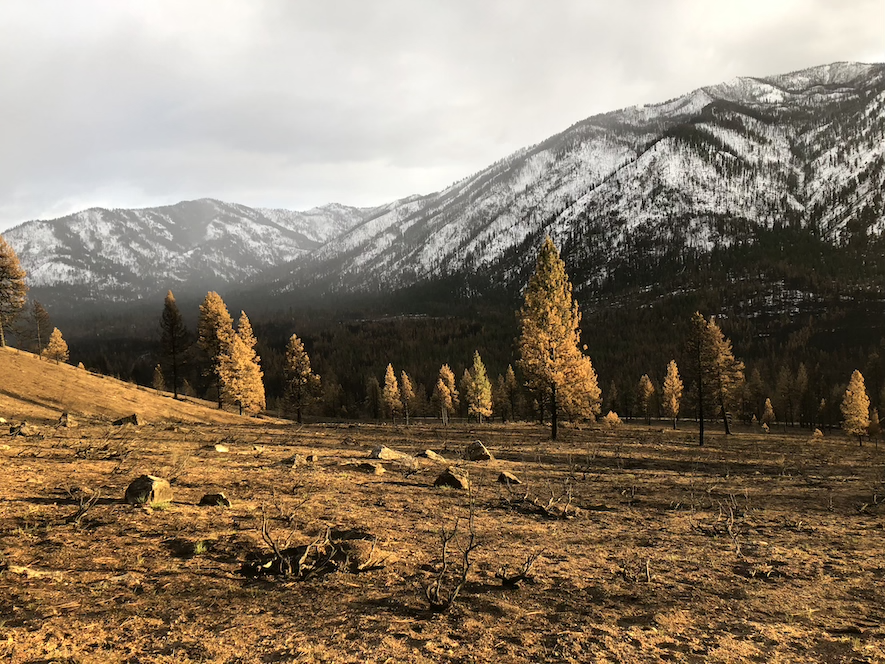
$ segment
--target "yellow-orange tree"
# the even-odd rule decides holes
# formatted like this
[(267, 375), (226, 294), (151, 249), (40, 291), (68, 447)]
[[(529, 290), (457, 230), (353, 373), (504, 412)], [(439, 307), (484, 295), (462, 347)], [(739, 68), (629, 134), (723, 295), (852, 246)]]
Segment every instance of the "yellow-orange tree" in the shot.
[(20, 310), (24, 307), (27, 289), (25, 282), (25, 272), (22, 268), (13, 248), (0, 235), (0, 347), (6, 345), (4, 329), (11, 323)]
[[(529, 281), (520, 315), (521, 331), (519, 341), (520, 365), (529, 387), (536, 392), (539, 405), (548, 397), (551, 414), (551, 438), (556, 440), (558, 432), (558, 416), (560, 393), (566, 391), (568, 403), (586, 403), (585, 412), (591, 416), (598, 411), (599, 389), (589, 359), (582, 354), (579, 345), (579, 326), (581, 318), (563, 262), (552, 240), (547, 236), (538, 257), (536, 269)], [(577, 385), (581, 386), (581, 395), (571, 394)], [(576, 381), (578, 375), (585, 379)]]

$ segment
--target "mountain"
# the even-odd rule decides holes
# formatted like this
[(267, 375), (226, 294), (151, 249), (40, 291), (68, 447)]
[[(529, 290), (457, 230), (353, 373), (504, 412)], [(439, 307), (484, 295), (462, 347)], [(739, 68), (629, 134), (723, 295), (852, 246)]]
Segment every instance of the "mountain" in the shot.
[(882, 239), (885, 223), (882, 193), (885, 182), (885, 64), (836, 63), (783, 75), (758, 78), (747, 77), (699, 89), (671, 101), (596, 115), (537, 145), (519, 151), (438, 193), (404, 200), (379, 209), (310, 256), (267, 275), (281, 292), (308, 286), (322, 291), (389, 290), (456, 276), (481, 284), (521, 286), (543, 235), (550, 234), (562, 247), (578, 289), (599, 289), (619, 277), (645, 267), (647, 282), (656, 283), (654, 270), (667, 261), (678, 267), (725, 249), (765, 251), (770, 238), (786, 228), (831, 248)]
[(28, 274), (30, 286), (43, 290), (62, 288), (75, 298), (104, 300), (109, 299), (133, 300), (169, 287), (193, 290), (238, 282), (270, 266), (297, 260), (358, 223), (370, 211), (334, 204), (304, 212), (255, 208), (208, 199), (201, 199), (168, 206), (132, 210), (95, 208), (52, 220), (26, 222), (6, 232), (5, 236), (15, 249)]

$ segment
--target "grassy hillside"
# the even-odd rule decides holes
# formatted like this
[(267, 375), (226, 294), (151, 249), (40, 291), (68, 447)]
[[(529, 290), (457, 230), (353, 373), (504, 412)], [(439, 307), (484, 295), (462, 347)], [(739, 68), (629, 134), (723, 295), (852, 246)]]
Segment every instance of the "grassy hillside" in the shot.
[(69, 365), (45, 361), (30, 353), (7, 347), (0, 350), (0, 416), (12, 421), (48, 422), (57, 420), (62, 411), (67, 411), (73, 415), (93, 419), (115, 419), (136, 413), (147, 421), (181, 421), (220, 424), (242, 422), (242, 417), (215, 409), (207, 402), (191, 399), (186, 401), (174, 400), (170, 394), (164, 394)]

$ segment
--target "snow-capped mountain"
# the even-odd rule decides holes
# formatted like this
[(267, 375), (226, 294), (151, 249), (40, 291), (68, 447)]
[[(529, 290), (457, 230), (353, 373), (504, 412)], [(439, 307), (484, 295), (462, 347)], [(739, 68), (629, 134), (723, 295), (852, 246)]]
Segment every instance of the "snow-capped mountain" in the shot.
[(145, 293), (167, 287), (216, 286), (240, 281), (270, 266), (296, 260), (346, 231), (363, 219), (367, 210), (333, 204), (305, 212), (254, 208), (207, 199), (160, 207), (131, 210), (94, 208), (54, 220), (27, 222), (8, 231), (5, 236), (18, 253), (32, 287), (74, 286), (76, 294), (84, 297), (134, 299)]
[(28, 222), (6, 233), (36, 287), (80, 285), (80, 296), (133, 298), (174, 285), (218, 287), (248, 279), (257, 292), (391, 290), (445, 278), (478, 275), (474, 283), (510, 287), (524, 284), (541, 239), (549, 233), (561, 247), (577, 289), (596, 289), (622, 276), (655, 269), (665, 261), (681, 266), (723, 250), (763, 246), (770, 234), (786, 229), (838, 248), (885, 237), (885, 64), (837, 63), (782, 75), (736, 80), (699, 89), (664, 103), (628, 108), (588, 118), (541, 143), (519, 151), (435, 194), (408, 197), (371, 210), (332, 205), (305, 212), (254, 209), (206, 199), (146, 210), (90, 210), (52, 221)]
[(374, 213), (288, 270), (274, 274), (279, 290), (312, 283), (331, 289), (394, 288), (449, 275), (479, 273), (501, 283), (523, 278), (541, 237), (549, 233), (561, 245), (571, 268), (588, 285), (601, 283), (619, 263), (635, 260), (637, 250), (652, 256), (674, 251), (708, 252), (714, 248), (756, 242), (760, 231), (787, 225), (807, 230), (840, 246), (856, 235), (883, 236), (885, 212), (882, 195), (885, 178), (885, 64), (837, 63), (783, 75), (737, 80), (703, 88), (663, 103), (625, 109), (589, 118), (537, 145), (521, 150), (440, 192), (395, 203)]

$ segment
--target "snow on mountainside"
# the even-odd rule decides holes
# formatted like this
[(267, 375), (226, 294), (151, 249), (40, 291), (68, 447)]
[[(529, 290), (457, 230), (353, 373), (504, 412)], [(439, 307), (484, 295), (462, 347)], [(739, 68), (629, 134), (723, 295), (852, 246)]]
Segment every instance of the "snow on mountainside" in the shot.
[(885, 64), (838, 63), (787, 74), (759, 78), (743, 77), (727, 83), (702, 88), (670, 101), (594, 116), (541, 143), (518, 152), (436, 194), (408, 200), (378, 211), (295, 266), (272, 272), (280, 291), (311, 284), (328, 289), (392, 288), (449, 275), (481, 272), (503, 283), (519, 275), (532, 260), (534, 244), (547, 232), (563, 246), (570, 264), (591, 284), (605, 277), (612, 261), (622, 260), (641, 241), (653, 253), (680, 247), (705, 253), (717, 246), (753, 242), (757, 229), (770, 229), (787, 224), (810, 229), (837, 245), (848, 241), (853, 233), (881, 234), (885, 229), (882, 195), (885, 171)]
[(334, 204), (304, 212), (254, 208), (203, 198), (162, 207), (133, 210), (94, 208), (54, 220), (27, 222), (7, 232), (5, 236), (16, 250), (33, 287), (49, 287), (62, 284), (85, 287), (92, 296), (106, 296), (114, 292), (127, 299), (168, 286), (228, 283), (240, 280), (270, 266), (297, 259), (357, 224), (368, 211)]

